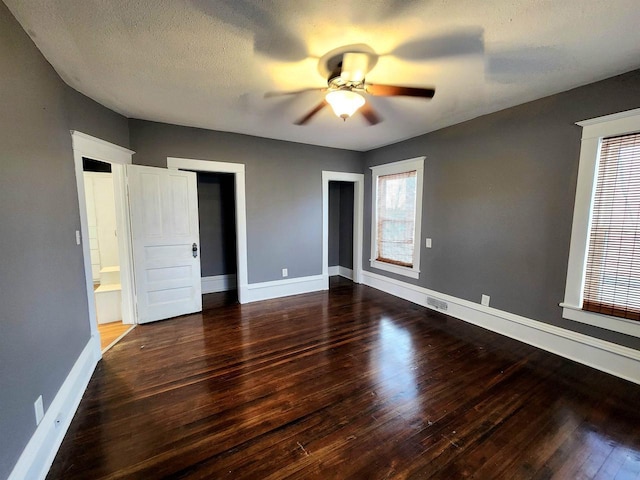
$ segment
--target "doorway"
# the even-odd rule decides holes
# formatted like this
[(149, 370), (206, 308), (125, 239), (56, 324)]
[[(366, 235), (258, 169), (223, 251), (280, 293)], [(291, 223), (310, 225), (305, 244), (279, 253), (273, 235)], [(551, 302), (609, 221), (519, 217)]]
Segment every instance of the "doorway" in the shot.
[(353, 264), (354, 224), (353, 220), (354, 214), (354, 182), (329, 181), (329, 215), (328, 238), (328, 276), (339, 276), (353, 281)]
[(237, 272), (235, 190), (235, 182), (234, 175), (230, 173), (209, 172), (197, 171), (198, 205), (202, 285), (202, 295), (221, 292), (229, 292), (226, 299), (231, 302), (231, 297), (235, 296), (237, 301)]
[[(362, 263), (364, 175), (353, 173), (322, 171), (323, 220), (323, 278), (325, 289), (329, 289), (329, 275), (340, 275), (349, 278), (356, 283), (362, 283)], [(343, 208), (339, 207), (344, 198)], [(341, 214), (345, 209), (350, 211)], [(329, 248), (332, 242), (334, 247)], [(330, 249), (332, 257), (330, 262)]]
[[(167, 165), (168, 169), (189, 170), (198, 174), (205, 173), (230, 174), (233, 179), (233, 191), (235, 211), (235, 239), (236, 273), (235, 281), (237, 288), (237, 299), (239, 303), (246, 303), (249, 299), (247, 288), (248, 281), (247, 250), (246, 208), (245, 185), (245, 168), (244, 164), (172, 157), (167, 157)], [(203, 281), (203, 291), (211, 287)]]
[(100, 345), (103, 353), (114, 345), (134, 327), (123, 322), (122, 291), (118, 242), (119, 235), (116, 218), (115, 189), (111, 164), (83, 157), (83, 175), (85, 190), (85, 205), (87, 216), (88, 236), (91, 262), (91, 267), (97, 325), (100, 336)]
[(124, 166), (132, 163), (133, 151), (96, 138), (78, 131), (71, 131), (74, 163), (80, 218), (80, 230), (76, 231), (76, 243), (81, 246), (83, 254), (88, 307), (88, 317), (93, 351), (97, 359), (102, 356), (101, 338), (97, 320), (90, 243), (90, 238), (87, 215), (84, 172), (84, 157), (110, 165), (113, 184), (113, 194), (117, 235), (118, 253), (118, 259), (120, 267), (121, 303), (122, 323), (130, 326), (136, 323), (133, 288), (133, 260), (130, 239), (130, 223), (128, 205), (126, 197)]

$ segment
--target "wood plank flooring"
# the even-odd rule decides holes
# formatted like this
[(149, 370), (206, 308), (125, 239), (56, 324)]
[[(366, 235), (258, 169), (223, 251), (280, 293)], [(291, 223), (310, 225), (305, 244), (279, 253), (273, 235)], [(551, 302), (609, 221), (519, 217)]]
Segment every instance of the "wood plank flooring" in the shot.
[(137, 327), (105, 354), (95, 373), (47, 479), (334, 479), (583, 478), (640, 479), (640, 387), (347, 280), (332, 278), (330, 291), (244, 305), (232, 304), (226, 294), (206, 295), (203, 313)]
[(101, 350), (103, 350), (107, 347), (121, 335), (127, 331), (132, 325), (125, 325), (120, 321), (118, 322), (114, 322), (102, 324), (98, 324), (98, 330), (100, 335), (101, 345)]

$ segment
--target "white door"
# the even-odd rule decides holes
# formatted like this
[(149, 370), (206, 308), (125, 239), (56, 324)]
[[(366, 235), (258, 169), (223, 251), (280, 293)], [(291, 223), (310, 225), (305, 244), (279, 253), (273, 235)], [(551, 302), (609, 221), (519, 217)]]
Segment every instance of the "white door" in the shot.
[(200, 256), (196, 173), (133, 165), (127, 165), (134, 264), (135, 286), (137, 300), (138, 324), (169, 318), (202, 310)]
[(98, 231), (96, 214), (95, 209), (95, 197), (93, 180), (92, 176), (93, 172), (83, 172), (84, 179), (85, 195), (87, 215), (87, 222), (89, 238), (90, 255), (92, 268), (92, 279), (94, 283), (98, 283), (100, 279), (100, 253), (98, 239)]
[(111, 173), (95, 172), (91, 172), (93, 177), (93, 186), (98, 242), (100, 254), (101, 268), (107, 267), (119, 266), (118, 245), (117, 232), (113, 177)]

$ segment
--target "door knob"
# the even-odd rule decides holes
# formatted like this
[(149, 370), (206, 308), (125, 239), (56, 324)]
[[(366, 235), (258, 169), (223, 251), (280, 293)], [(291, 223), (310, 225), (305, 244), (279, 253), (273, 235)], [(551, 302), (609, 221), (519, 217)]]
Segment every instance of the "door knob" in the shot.
[(194, 242), (192, 246), (192, 253), (194, 258), (196, 258), (198, 254), (198, 247), (196, 243)]

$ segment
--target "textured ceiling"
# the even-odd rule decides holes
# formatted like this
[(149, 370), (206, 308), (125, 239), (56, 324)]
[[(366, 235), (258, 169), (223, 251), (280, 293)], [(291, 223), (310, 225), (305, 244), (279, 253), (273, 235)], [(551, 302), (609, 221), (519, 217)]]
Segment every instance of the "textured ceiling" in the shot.
[[(485, 114), (640, 67), (640, 5), (637, 0), (364, 0), (333, 2), (305, 0), (3, 0), (65, 82), (104, 105), (129, 117), (363, 151), (392, 143)], [(266, 91), (326, 86), (326, 80), (318, 73), (318, 59), (330, 50), (348, 44), (366, 44), (381, 56), (366, 81), (411, 86), (436, 86), (436, 95), (432, 101), (408, 98), (368, 97), (384, 121), (369, 127), (360, 115), (343, 122), (325, 108), (304, 127), (292, 124), (322, 99), (322, 92), (264, 99)]]

